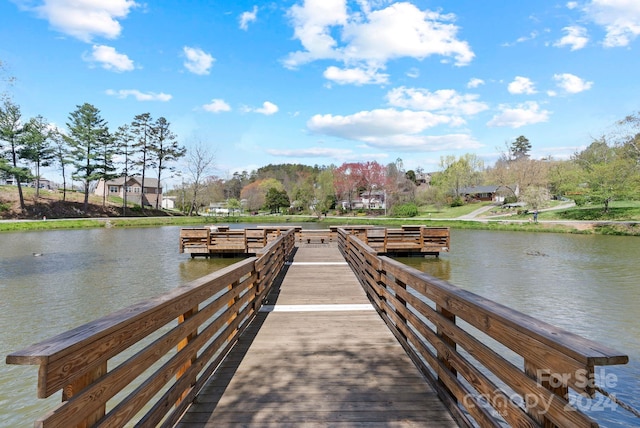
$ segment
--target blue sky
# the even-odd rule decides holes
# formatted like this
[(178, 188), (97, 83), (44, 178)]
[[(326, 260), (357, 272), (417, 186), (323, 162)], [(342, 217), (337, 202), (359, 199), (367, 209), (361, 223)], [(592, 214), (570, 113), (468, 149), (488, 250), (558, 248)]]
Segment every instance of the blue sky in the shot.
[(216, 174), (224, 178), (236, 171), (251, 170), (271, 163), (340, 164), (347, 161), (376, 161), (385, 164), (401, 158), (406, 169), (437, 170), (440, 156), (475, 153), (491, 165), (507, 144), (524, 134), (533, 145), (532, 156), (565, 159), (611, 129), (614, 122), (640, 110), (640, 2), (636, 0), (537, 1), (468, 1), (306, 0), (267, 2), (89, 0), (0, 0), (0, 58), (17, 81), (11, 91), (25, 118), (40, 114), (63, 129), (75, 106), (87, 102), (96, 106), (113, 129), (148, 111), (154, 118), (165, 116), (187, 148), (201, 143), (215, 153)]

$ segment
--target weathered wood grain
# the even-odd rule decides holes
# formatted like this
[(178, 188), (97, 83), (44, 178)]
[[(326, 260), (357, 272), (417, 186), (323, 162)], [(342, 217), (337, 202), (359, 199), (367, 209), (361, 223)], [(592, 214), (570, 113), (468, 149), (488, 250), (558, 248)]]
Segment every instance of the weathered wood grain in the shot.
[[(248, 327), (237, 345), (179, 423), (178, 427), (215, 426), (281, 426), (285, 425), (319, 426), (381, 424), (385, 426), (457, 426), (449, 412), (434, 393), (372, 307), (370, 311), (295, 312), (271, 312), (258, 314), (253, 325)], [(335, 246), (326, 245), (320, 248), (298, 247), (280, 287), (274, 288), (265, 302), (270, 305), (369, 304), (368, 298)]]

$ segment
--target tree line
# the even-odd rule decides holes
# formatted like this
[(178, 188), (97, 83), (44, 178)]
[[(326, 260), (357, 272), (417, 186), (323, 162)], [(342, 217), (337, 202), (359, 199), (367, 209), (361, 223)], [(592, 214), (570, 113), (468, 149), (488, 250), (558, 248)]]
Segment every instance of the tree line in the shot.
[[(265, 209), (275, 213), (285, 208), (294, 213), (312, 213), (319, 216), (333, 209), (338, 211), (352, 209), (355, 200), (371, 202), (377, 195), (384, 194), (386, 210), (390, 214), (404, 217), (416, 214), (420, 205), (453, 206), (469, 203), (467, 197), (470, 188), (484, 185), (497, 189), (506, 202), (522, 202), (532, 209), (542, 208), (552, 198), (564, 198), (574, 200), (579, 206), (588, 203), (602, 205), (606, 213), (612, 200), (634, 200), (640, 198), (640, 112), (618, 121), (614, 132), (592, 140), (584, 150), (576, 151), (568, 160), (555, 160), (551, 156), (537, 160), (531, 157), (532, 144), (523, 134), (510, 142), (506, 142), (497, 161), (492, 166), (486, 166), (479, 156), (469, 153), (458, 157), (451, 155), (441, 157), (438, 170), (426, 173), (422, 169), (406, 170), (401, 159), (383, 166), (375, 162), (348, 162), (341, 165), (313, 166), (294, 164), (269, 165), (250, 172), (237, 172), (227, 179), (209, 175), (204, 182), (198, 200), (189, 201), (190, 208), (203, 209), (213, 202), (226, 201), (228, 209), (244, 208), (252, 212)], [(183, 183), (183, 192), (189, 186)]]
[[(60, 168), (63, 182), (63, 200), (66, 199), (68, 172), (73, 180), (80, 182), (84, 193), (84, 210), (87, 211), (89, 194), (96, 182), (102, 179), (106, 182), (118, 177), (123, 177), (125, 187), (129, 177), (135, 174), (141, 176), (140, 204), (142, 209), (147, 201), (144, 194), (146, 173), (153, 170), (156, 181), (156, 194), (160, 194), (161, 180), (165, 174), (174, 170), (174, 162), (186, 155), (186, 148), (181, 145), (170, 127), (170, 123), (163, 117), (155, 119), (148, 113), (137, 114), (131, 122), (120, 126), (115, 130), (109, 128), (107, 121), (102, 118), (100, 110), (89, 103), (82, 104), (69, 114), (65, 130), (54, 127), (41, 115), (23, 121), (20, 106), (7, 96), (3, 96), (0, 108), (0, 173), (5, 178), (12, 178), (18, 189), (21, 210), (26, 210), (22, 188), (24, 183), (35, 182), (36, 194), (38, 198), (40, 189), (40, 168), (56, 165)], [(124, 191), (123, 210), (127, 205), (127, 192)], [(156, 197), (155, 208), (159, 208), (160, 201)]]
[[(21, 209), (26, 210), (21, 184), (35, 181), (37, 198), (40, 188), (41, 168), (57, 165), (62, 173), (63, 201), (66, 196), (68, 174), (82, 185), (86, 212), (89, 192), (98, 180), (122, 177), (125, 184), (132, 175), (141, 175), (140, 206), (145, 209), (144, 188), (148, 173), (153, 173), (159, 195), (162, 178), (175, 170), (176, 161), (187, 156), (186, 169), (180, 173), (188, 179), (173, 191), (179, 198), (179, 207), (192, 216), (212, 202), (225, 202), (229, 209), (267, 210), (278, 213), (282, 208), (321, 215), (331, 210), (353, 209), (355, 200), (367, 200), (371, 209), (373, 200), (383, 194), (387, 211), (393, 215), (405, 216), (417, 214), (417, 206), (429, 204), (439, 206), (465, 204), (467, 188), (482, 185), (498, 186), (507, 201), (522, 202), (535, 209), (541, 207), (551, 196), (572, 199), (578, 204), (601, 204), (606, 212), (612, 200), (638, 199), (640, 192), (640, 112), (632, 114), (616, 122), (614, 131), (592, 140), (585, 149), (574, 153), (569, 160), (531, 159), (532, 143), (523, 135), (507, 143), (493, 166), (486, 166), (479, 156), (469, 153), (458, 157), (451, 155), (441, 157), (438, 171), (405, 170), (401, 158), (384, 166), (376, 162), (352, 162), (327, 166), (292, 164), (268, 165), (251, 172), (236, 172), (226, 179), (212, 175), (214, 156), (200, 144), (186, 151), (164, 117), (153, 119), (149, 113), (138, 114), (130, 122), (111, 130), (95, 106), (85, 102), (70, 113), (64, 130), (56, 128), (40, 115), (24, 120), (20, 108), (5, 91), (0, 94), (0, 176), (12, 179), (17, 184)], [(9, 85), (16, 79), (7, 76), (0, 60), (0, 83)], [(127, 206), (126, 193), (123, 208)], [(156, 198), (155, 207), (161, 202)]]

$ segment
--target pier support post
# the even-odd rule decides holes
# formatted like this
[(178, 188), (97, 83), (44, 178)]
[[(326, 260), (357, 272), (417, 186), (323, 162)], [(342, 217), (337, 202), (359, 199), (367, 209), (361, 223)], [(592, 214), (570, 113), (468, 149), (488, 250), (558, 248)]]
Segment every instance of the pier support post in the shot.
[[(455, 324), (456, 320), (456, 316), (451, 312), (438, 304), (436, 307), (437, 312), (443, 317)], [(453, 367), (448, 361), (446, 355), (441, 354), (438, 351), (438, 358), (446, 368), (448, 370), (452, 373), (453, 377), (457, 376), (457, 371)], [(438, 329), (437, 334), (442, 340), (445, 343), (455, 349), (456, 349), (456, 342), (451, 338)], [(454, 395), (441, 380), (439, 380), (440, 384), (448, 391), (452, 399), (457, 402), (457, 400)]]
[[(176, 375), (176, 379), (181, 378), (191, 365), (196, 362), (197, 355), (193, 354), (191, 357), (190, 361), (186, 363), (177, 371)], [(177, 350), (179, 352), (189, 344), (197, 335), (197, 331), (194, 331), (189, 334), (181, 341), (178, 343)], [(178, 321), (179, 324), (184, 322), (195, 315), (199, 311), (198, 306), (189, 310), (183, 314), (179, 316)], [(187, 395), (188, 391), (185, 391), (177, 402), (178, 405), (184, 398)], [(194, 377), (195, 378), (191, 379), (190, 385), (193, 386), (196, 381), (194, 373)]]
[[(81, 376), (70, 384), (63, 388), (62, 395), (62, 401), (65, 402), (69, 400), (83, 389), (88, 386), (107, 373), (107, 363), (106, 361), (97, 367)], [(87, 428), (92, 426), (106, 414), (106, 405), (102, 405), (101, 407), (89, 416), (81, 423), (75, 426), (77, 428)]]
[[(555, 394), (565, 399), (568, 399), (568, 385), (564, 384), (556, 385), (556, 381), (552, 386), (550, 379), (554, 379), (553, 374), (546, 370), (542, 369), (530, 361), (525, 359), (524, 362), (524, 370), (527, 375), (533, 379), (540, 385)], [(545, 409), (539, 407), (539, 399), (532, 400), (530, 397), (525, 396), (524, 401), (527, 407), (527, 412), (540, 423), (543, 428), (559, 428), (545, 416)]]

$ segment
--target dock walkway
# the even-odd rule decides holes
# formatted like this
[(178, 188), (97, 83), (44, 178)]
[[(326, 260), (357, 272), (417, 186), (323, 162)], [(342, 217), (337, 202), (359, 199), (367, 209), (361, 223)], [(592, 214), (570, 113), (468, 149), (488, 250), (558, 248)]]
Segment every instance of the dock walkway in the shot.
[(356, 277), (335, 245), (298, 246), (280, 283), (275, 284), (266, 303), (220, 368), (204, 388), (177, 426), (182, 428), (224, 426), (296, 427), (335, 426), (426, 426), (449, 427), (457, 426), (449, 412), (426, 382), (396, 339), (370, 304)]

